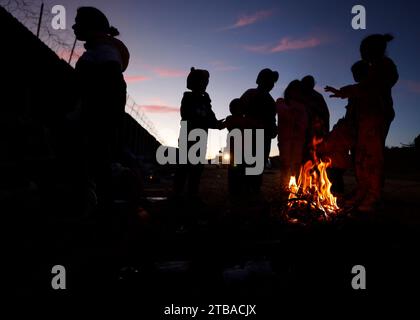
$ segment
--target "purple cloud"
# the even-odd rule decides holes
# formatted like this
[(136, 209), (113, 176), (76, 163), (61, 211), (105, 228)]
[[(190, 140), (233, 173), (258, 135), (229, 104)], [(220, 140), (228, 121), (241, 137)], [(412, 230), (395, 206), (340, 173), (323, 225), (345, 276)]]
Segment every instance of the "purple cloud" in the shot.
[(325, 38), (313, 36), (313, 37), (304, 38), (300, 39), (293, 39), (289, 37), (284, 37), (277, 43), (273, 45), (268, 45), (244, 46), (244, 49), (251, 52), (264, 53), (268, 54), (269, 53), (275, 53), (293, 50), (299, 50), (303, 49), (316, 47), (326, 42)]

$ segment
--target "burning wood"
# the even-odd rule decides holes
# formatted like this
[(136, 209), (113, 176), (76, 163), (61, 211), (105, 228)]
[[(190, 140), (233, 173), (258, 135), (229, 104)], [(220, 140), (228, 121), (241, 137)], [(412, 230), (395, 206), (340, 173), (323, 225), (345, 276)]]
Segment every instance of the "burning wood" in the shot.
[(285, 208), (285, 213), (289, 222), (308, 222), (312, 220), (329, 220), (341, 210), (337, 204), (337, 199), (330, 191), (332, 184), (328, 178), (327, 169), (331, 165), (331, 161), (324, 162), (321, 160), (316, 162), (309, 160), (301, 167), (297, 183), (295, 175), (290, 177), (289, 186), (289, 196), (287, 205)]

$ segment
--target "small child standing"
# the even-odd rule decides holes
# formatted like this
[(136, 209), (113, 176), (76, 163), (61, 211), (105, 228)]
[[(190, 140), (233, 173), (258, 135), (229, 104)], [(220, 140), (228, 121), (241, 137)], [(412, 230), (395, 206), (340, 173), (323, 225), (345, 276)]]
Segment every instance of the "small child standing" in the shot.
[(247, 182), (245, 178), (245, 167), (243, 154), (244, 150), (244, 129), (258, 126), (250, 118), (245, 116), (241, 103), (241, 99), (237, 98), (232, 100), (229, 105), (229, 108), (231, 115), (226, 118), (225, 125), (230, 134), (235, 129), (239, 130), (241, 134), (240, 150), (236, 156), (242, 157), (239, 159), (235, 158), (235, 141), (232, 139), (237, 139), (235, 135), (231, 138), (228, 137), (227, 144), (229, 151), (228, 183), (228, 188), (230, 196), (240, 196), (247, 192)]
[[(186, 91), (183, 96), (180, 109), (181, 115), (181, 121), (187, 121), (187, 133), (194, 129), (201, 129), (207, 132), (209, 128), (221, 129), (223, 125), (222, 121), (218, 121), (212, 109), (210, 97), (206, 91), (209, 81), (210, 74), (207, 70), (195, 69), (193, 66), (187, 78), (187, 88), (192, 91)], [(192, 200), (198, 200), (198, 194), (200, 181), (204, 165), (200, 163), (193, 165), (188, 159), (186, 164), (179, 164), (175, 176), (175, 195), (179, 196), (183, 193), (185, 185), (188, 181), (188, 197)], [(187, 150), (196, 143), (193, 141), (187, 141)], [(187, 139), (187, 137), (181, 137), (178, 139)]]

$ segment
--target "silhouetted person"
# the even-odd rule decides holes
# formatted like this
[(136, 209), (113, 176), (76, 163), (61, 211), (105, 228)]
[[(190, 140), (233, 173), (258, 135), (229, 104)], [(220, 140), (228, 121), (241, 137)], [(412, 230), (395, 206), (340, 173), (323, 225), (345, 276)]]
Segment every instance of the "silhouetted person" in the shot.
[[(331, 190), (335, 193), (344, 193), (344, 181), (343, 177), (345, 170), (353, 166), (355, 161), (356, 147), (360, 117), (363, 113), (363, 99), (356, 97), (350, 97), (347, 104), (345, 116), (339, 120), (334, 126), (331, 132), (325, 138), (322, 146), (327, 155), (332, 159), (332, 167), (330, 168), (328, 173), (332, 184)], [(365, 60), (360, 60), (353, 64), (351, 69), (355, 82), (359, 83), (367, 79), (369, 71), (369, 65)], [(356, 177), (357, 179), (358, 171), (356, 167)], [(352, 155), (348, 155), (350, 151)]]
[(309, 75), (303, 77), (301, 81), (302, 85), (304, 101), (308, 111), (310, 127), (309, 138), (308, 136), (310, 142), (314, 136), (321, 138), (325, 136), (329, 132), (330, 124), (330, 117), (329, 110), (324, 98), (320, 93), (315, 90), (315, 80), (313, 76)]
[(276, 103), (277, 104), (278, 126), (278, 144), (281, 167), (281, 182), (282, 188), (287, 187), (291, 176), (295, 176), (297, 180), (304, 157), (304, 149), (306, 145), (307, 134), (309, 119), (306, 106), (304, 105), (301, 80), (293, 80), (287, 87), (284, 92), (284, 98), (279, 98)]
[[(227, 143), (229, 147), (229, 155), (228, 178), (228, 185), (229, 195), (234, 196), (241, 195), (245, 186), (245, 168), (243, 164), (243, 157), (240, 159), (236, 159), (237, 163), (240, 160), (242, 164), (235, 164), (235, 150), (234, 141), (228, 138)], [(247, 126), (243, 110), (240, 99), (236, 98), (231, 101), (229, 105), (229, 109), (231, 114), (226, 118), (225, 123), (226, 128), (230, 132), (235, 129), (239, 129), (243, 134), (243, 129)], [(241, 145), (243, 151), (243, 139)]]
[(398, 79), (398, 74), (397, 69), (392, 60), (385, 55), (388, 42), (394, 38), (390, 35), (373, 34), (367, 37), (362, 42), (360, 48), (361, 55), (363, 60), (370, 64), (369, 71), (366, 79), (355, 85), (351, 85), (344, 87), (339, 90), (330, 87), (326, 87), (327, 91), (333, 92), (333, 96), (344, 98), (353, 97), (358, 98), (364, 101), (360, 109), (356, 148), (356, 167), (359, 171), (358, 177), (359, 186), (363, 188), (362, 192), (358, 190), (354, 200), (358, 204), (358, 211), (373, 211), (381, 199), (384, 180), (383, 174), (385, 142), (389, 129), (391, 123), (395, 115), (391, 91)]
[[(211, 105), (211, 99), (206, 91), (209, 81), (210, 74), (207, 70), (195, 69), (193, 66), (187, 78), (187, 88), (192, 91), (186, 91), (183, 96), (180, 109), (181, 115), (181, 121), (186, 121), (188, 135), (194, 129), (201, 129), (207, 132), (209, 128), (220, 129), (223, 127), (222, 121), (217, 120)], [(191, 164), (188, 158), (187, 164), (179, 164), (175, 176), (175, 195), (180, 196), (184, 190), (185, 184), (188, 183), (188, 195), (191, 200), (198, 200), (199, 184), (203, 169), (203, 164)], [(187, 141), (188, 151), (195, 142)], [(180, 136), (180, 139), (187, 138)], [(206, 152), (204, 149), (200, 152)]]
[[(239, 129), (242, 134), (241, 151), (242, 149), (241, 159), (235, 159), (235, 145), (232, 137), (226, 142), (229, 146), (229, 153), (228, 180), (228, 184), (229, 194), (232, 196), (239, 196), (243, 195), (249, 191), (249, 187), (245, 178), (245, 167), (243, 154), (244, 150), (244, 129), (249, 128), (254, 128), (259, 124), (252, 119), (244, 114), (243, 106), (240, 99), (236, 98), (231, 101), (229, 105), (230, 114), (225, 121), (225, 126), (228, 130), (230, 132), (235, 129)], [(234, 163), (237, 162), (241, 161), (241, 163)]]
[(393, 40), (393, 36), (389, 34), (373, 34), (362, 40), (360, 47), (360, 51), (362, 59), (369, 63), (371, 67), (369, 74), (366, 80), (366, 86), (370, 87), (374, 90), (378, 90), (381, 96), (384, 100), (384, 106), (385, 126), (384, 139), (385, 141), (391, 123), (395, 117), (395, 113), (393, 105), (392, 88), (397, 82), (399, 78), (398, 70), (394, 62), (386, 55), (387, 43)]
[[(257, 123), (256, 129), (264, 129), (264, 162), (267, 163), (269, 157), (271, 146), (271, 140), (277, 136), (276, 115), (276, 104), (270, 93), (279, 77), (279, 73), (267, 68), (260, 71), (256, 80), (257, 88), (249, 89), (240, 97), (244, 112), (244, 115), (248, 117)], [(247, 176), (254, 190), (255, 191), (259, 192), (262, 182), (262, 174), (255, 176)], [(252, 147), (255, 153), (255, 140)], [(255, 131), (253, 136), (255, 139)]]
[(81, 97), (81, 114), (84, 136), (86, 141), (85, 152), (87, 163), (87, 174), (92, 184), (96, 186), (96, 192), (99, 207), (108, 207), (111, 203), (111, 162), (117, 148), (117, 131), (123, 116), (126, 102), (126, 85), (122, 73), (128, 67), (129, 55), (128, 49), (122, 42), (114, 38), (119, 34), (118, 30), (110, 26), (107, 17), (99, 10), (92, 7), (79, 7), (73, 28), (77, 39), (85, 42), (85, 51), (76, 64), (76, 70), (78, 78)]
[(420, 154), (420, 135), (418, 135), (414, 140), (414, 145), (416, 152), (416, 153)]

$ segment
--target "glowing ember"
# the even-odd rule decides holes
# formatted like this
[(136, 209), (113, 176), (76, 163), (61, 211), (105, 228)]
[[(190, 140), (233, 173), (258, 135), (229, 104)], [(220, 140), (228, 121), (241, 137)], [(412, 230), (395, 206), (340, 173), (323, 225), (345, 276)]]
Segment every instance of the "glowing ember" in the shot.
[(290, 221), (295, 222), (299, 221), (303, 214), (307, 215), (308, 213), (314, 217), (312, 218), (329, 219), (335, 214), (338, 213), (340, 209), (337, 204), (337, 200), (330, 191), (332, 184), (328, 178), (327, 169), (331, 164), (330, 160), (326, 162), (320, 161), (314, 164), (312, 161), (308, 161), (301, 167), (298, 182), (296, 182), (296, 176), (290, 177), (289, 186), (289, 191), (290, 191), (288, 204), (286, 209), (286, 213)]

